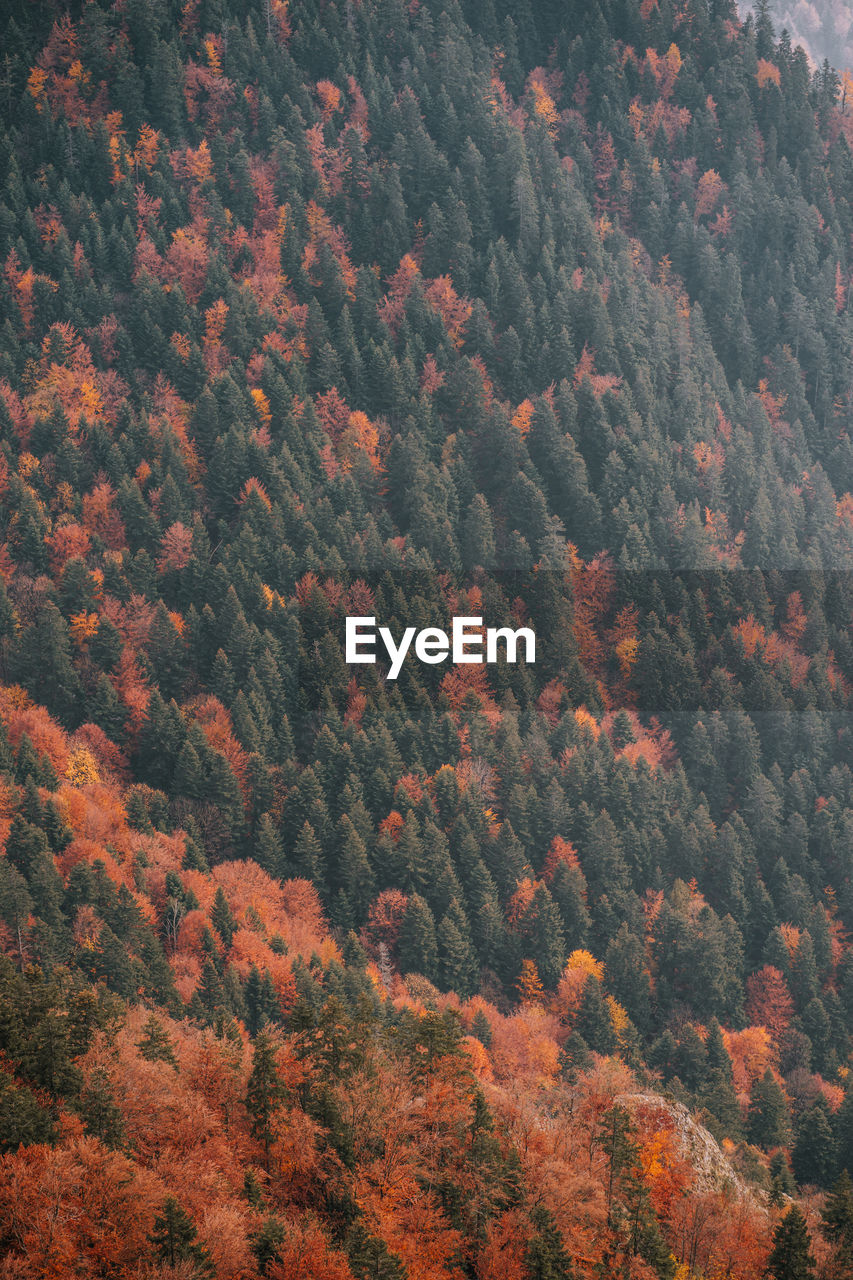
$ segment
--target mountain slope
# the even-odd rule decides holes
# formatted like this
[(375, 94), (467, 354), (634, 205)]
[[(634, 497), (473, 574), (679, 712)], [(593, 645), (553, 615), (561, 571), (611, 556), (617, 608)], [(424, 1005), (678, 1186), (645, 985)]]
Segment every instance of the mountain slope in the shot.
[[(67, 1274), (74, 1258), (113, 1274), (401, 1276), (764, 1274), (779, 1203), (798, 1186), (826, 1190), (853, 1159), (853, 1046), (851, 684), (851, 103), (760, 17), (740, 23), (733, 4), (351, 4), (125, 0), (121, 5), (17, 6), (7, 25), (0, 200), (0, 767), (6, 856), (0, 862), (3, 969), (3, 1248), (25, 1275)], [(345, 662), (344, 618), (367, 614), (397, 635), (464, 616), (536, 629), (537, 663), (469, 667), (404, 660), (400, 673)], [(695, 1108), (752, 1189), (736, 1210), (684, 1160), (665, 1118)], [(815, 1200), (809, 1221), (826, 1275), (843, 1266), (844, 1234), (823, 1234)], [(618, 1098), (658, 1089), (676, 1101), (631, 1120)]]

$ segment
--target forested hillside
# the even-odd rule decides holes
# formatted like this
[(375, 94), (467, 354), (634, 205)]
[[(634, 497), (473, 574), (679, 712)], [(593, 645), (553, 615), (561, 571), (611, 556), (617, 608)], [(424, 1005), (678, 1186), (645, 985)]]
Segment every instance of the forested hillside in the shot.
[[(848, 6), (840, 0), (818, 0), (814, 3), (809, 0), (770, 0), (765, 9), (779, 33), (786, 32), (791, 43), (803, 46), (816, 66), (827, 60), (840, 71), (849, 73), (853, 67), (853, 16)], [(746, 6), (741, 7), (748, 13)]]
[[(733, 0), (611, 0), (579, 4), (497, 0), (116, 0), (13, 2), (2, 42), (0, 170), (0, 1244), (0, 1276), (359, 1280), (720, 1280), (853, 1275), (853, 750), (853, 324), (853, 103), (837, 75), (776, 38), (766, 10), (742, 23)], [(346, 664), (344, 618), (372, 614), (395, 634), (469, 615), (536, 629), (537, 663), (479, 666)]]

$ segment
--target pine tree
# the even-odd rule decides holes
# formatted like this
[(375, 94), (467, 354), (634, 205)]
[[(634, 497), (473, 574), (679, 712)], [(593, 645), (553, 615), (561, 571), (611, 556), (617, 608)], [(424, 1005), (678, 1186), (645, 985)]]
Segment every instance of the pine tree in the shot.
[(534, 1230), (525, 1253), (525, 1264), (530, 1280), (572, 1280), (573, 1272), (561, 1235), (550, 1212), (544, 1206), (536, 1206), (531, 1213), (531, 1220)]
[(360, 926), (366, 919), (368, 907), (375, 893), (375, 880), (367, 855), (367, 850), (364, 842), (346, 813), (339, 822), (337, 832), (339, 855), (336, 879), (339, 886), (336, 913), (336, 922), (343, 928)]
[(27, 777), (32, 776), (36, 784), (55, 791), (59, 784), (56, 773), (47, 755), (37, 753), (28, 734), (23, 733), (19, 741), (16, 755), (15, 774), (18, 781), (22, 783), (26, 782)]
[(492, 1028), (488, 1018), (482, 1009), (478, 1009), (474, 1016), (471, 1025), (471, 1034), (475, 1036), (487, 1049), (490, 1045), (492, 1040)]
[(254, 837), (253, 858), (269, 874), (274, 877), (278, 877), (282, 870), (282, 857), (280, 839), (271, 815), (265, 812), (260, 818)]
[(609, 989), (626, 1010), (634, 1023), (641, 1032), (645, 1032), (649, 1026), (651, 1018), (651, 1004), (650, 981), (646, 965), (644, 949), (641, 941), (631, 931), (627, 923), (623, 921), (615, 938), (609, 943), (605, 958), (605, 966)]
[(204, 771), (198, 753), (189, 739), (183, 744), (177, 759), (172, 787), (175, 794), (186, 796), (193, 799), (199, 799), (203, 796), (205, 789)]
[(215, 1269), (209, 1254), (196, 1242), (197, 1232), (192, 1220), (174, 1197), (168, 1196), (164, 1202), (161, 1213), (155, 1216), (154, 1227), (148, 1238), (153, 1247), (155, 1259), (174, 1267), (183, 1261), (192, 1264), (192, 1275), (201, 1278), (215, 1275)]
[(237, 928), (237, 922), (229, 906), (222, 887), (218, 885), (211, 911), (211, 922), (222, 940), (226, 949), (230, 948), (234, 934)]
[(123, 736), (127, 714), (108, 676), (102, 672), (98, 678), (95, 693), (89, 703), (89, 716), (93, 723), (97, 724), (105, 733), (116, 741), (121, 742)]
[(309, 879), (322, 890), (325, 881), (322, 849), (314, 829), (306, 819), (293, 844), (292, 861), (293, 870), (296, 875)]
[(817, 995), (818, 987), (818, 975), (811, 936), (808, 930), (804, 930), (794, 958), (791, 988), (799, 1010), (804, 1010)]
[(771, 1179), (770, 1201), (776, 1208), (784, 1202), (786, 1196), (793, 1196), (796, 1188), (794, 1178), (788, 1163), (787, 1154), (784, 1150), (779, 1149), (772, 1154), (768, 1168)]
[(167, 705), (156, 690), (152, 692), (145, 721), (140, 734), (137, 749), (137, 757), (142, 780), (154, 787), (171, 788), (176, 762), (187, 735), (186, 727), (177, 705), (173, 702)]
[(17, 954), (18, 962), (23, 964), (29, 920), (33, 907), (33, 900), (28, 890), (26, 880), (9, 862), (7, 858), (0, 861), (0, 917), (10, 931)]
[(246, 1107), (251, 1119), (251, 1134), (263, 1144), (265, 1168), (269, 1168), (269, 1153), (274, 1134), (272, 1128), (273, 1118), (285, 1095), (284, 1087), (277, 1070), (274, 1043), (266, 1033), (260, 1031), (255, 1040), (253, 1054), (253, 1063), (246, 1094)]
[(16, 1084), (9, 1076), (4, 1075), (0, 1080), (0, 1152), (16, 1152), (22, 1142), (26, 1146), (38, 1143), (52, 1143), (56, 1138), (51, 1117), (47, 1109), (39, 1104), (30, 1089)]
[(629, 1113), (622, 1105), (614, 1104), (602, 1115), (598, 1137), (598, 1144), (606, 1155), (608, 1163), (608, 1172), (606, 1186), (606, 1199), (609, 1224), (613, 1224), (613, 1209), (623, 1174), (630, 1169), (637, 1156), (637, 1148), (632, 1136), (633, 1126)]
[(447, 912), (439, 924), (437, 934), (439, 976), (442, 987), (446, 990), (455, 992), (464, 998), (472, 994), (477, 985), (478, 968), (471, 941), (469, 925), (463, 909), (455, 898), (451, 902)]
[(786, 1144), (788, 1138), (789, 1128), (788, 1108), (782, 1090), (776, 1081), (771, 1070), (768, 1067), (763, 1076), (755, 1080), (751, 1088), (747, 1124), (747, 1135), (750, 1141), (766, 1149)]
[(244, 992), (247, 1011), (248, 1023), (249, 1034), (256, 1035), (266, 1021), (263, 1006), (262, 983), (260, 972), (255, 964), (252, 964), (247, 978)]
[(849, 1172), (853, 1167), (853, 1089), (848, 1085), (841, 1106), (834, 1116), (834, 1128), (837, 1150), (838, 1168)]
[(212, 1023), (223, 1010), (225, 998), (222, 980), (216, 965), (208, 955), (203, 962), (200, 982), (195, 994), (199, 999), (201, 1007), (206, 1013), (208, 1022)]
[(846, 1168), (839, 1177), (826, 1199), (822, 1215), (826, 1233), (834, 1245), (835, 1252), (833, 1260), (839, 1277), (853, 1272), (853, 1183)]
[(623, 854), (622, 843), (611, 816), (603, 809), (591, 822), (586, 837), (584, 867), (592, 896), (604, 893), (611, 897), (629, 889), (628, 871)]
[(563, 925), (563, 933), (569, 951), (582, 948), (587, 944), (591, 922), (587, 904), (586, 881), (579, 867), (570, 867), (564, 862), (559, 862), (550, 887), (552, 896), (560, 912)]
[(67, 626), (64, 619), (54, 604), (48, 603), (40, 611), (32, 625), (21, 633), (12, 664), (16, 679), (27, 688), (38, 702), (44, 705), (65, 724), (73, 725), (79, 722), (82, 693), (80, 682), (71, 660), (71, 649)]
[(177, 1069), (178, 1063), (171, 1040), (159, 1019), (152, 1012), (143, 1026), (141, 1039), (137, 1043), (137, 1047), (144, 1058), (150, 1061), (165, 1061)]
[(546, 987), (554, 988), (561, 976), (566, 956), (562, 924), (558, 910), (546, 884), (539, 884), (518, 926), (519, 932), (525, 941), (524, 945), (535, 962), (542, 981)]
[(63, 853), (73, 838), (73, 830), (65, 820), (53, 800), (48, 800), (43, 807), (44, 816), (41, 824), (47, 837), (50, 848), (55, 854)]
[(594, 975), (590, 975), (585, 985), (574, 1029), (596, 1053), (611, 1054), (616, 1050), (616, 1040), (610, 1011), (604, 999), (599, 981)]
[(824, 1107), (818, 1104), (803, 1113), (797, 1122), (795, 1142), (791, 1154), (793, 1170), (798, 1184), (826, 1187), (834, 1173), (836, 1164), (834, 1135)]
[(120, 1148), (124, 1140), (124, 1130), (122, 1113), (114, 1098), (108, 1075), (101, 1067), (92, 1072), (80, 1093), (79, 1110), (88, 1130), (106, 1146), (112, 1149)]
[(221, 647), (216, 653), (212, 664), (211, 675), (211, 687), (222, 702), (226, 705), (230, 705), (236, 694), (236, 682), (231, 662)]
[(463, 557), (466, 568), (471, 569), (480, 566), (487, 568), (492, 567), (495, 556), (495, 544), (494, 527), (490, 510), (486, 498), (481, 494), (476, 494), (465, 515), (462, 536)]
[(209, 775), (206, 786), (207, 795), (210, 801), (219, 807), (228, 825), (231, 839), (235, 850), (239, 850), (242, 844), (246, 828), (243, 800), (238, 781), (230, 765), (224, 755), (214, 751), (211, 759)]
[(400, 968), (405, 973), (419, 973), (433, 982), (438, 981), (438, 951), (434, 918), (426, 901), (416, 893), (409, 898), (400, 929), (397, 946)]
[(41, 862), (49, 853), (47, 841), (42, 830), (26, 820), (20, 814), (16, 814), (12, 822), (6, 845), (6, 855), (11, 865), (15, 867), (29, 880), (33, 878)]
[[(279, 1257), (279, 1247), (285, 1239), (285, 1228), (281, 1221), (273, 1215), (269, 1215), (264, 1220), (259, 1229), (249, 1237), (251, 1249), (256, 1259), (258, 1269), (262, 1275), (266, 1275), (269, 1265)], [(261, 1207), (262, 1202), (257, 1207)]]
[(775, 1280), (815, 1280), (815, 1260), (810, 1251), (811, 1240), (803, 1214), (797, 1206), (793, 1205), (775, 1229), (773, 1236), (773, 1246), (768, 1261), (768, 1274)]
[(740, 1109), (735, 1092), (731, 1059), (725, 1047), (719, 1023), (714, 1019), (709, 1028), (706, 1044), (707, 1064), (705, 1081), (700, 1094), (703, 1104), (711, 1114), (711, 1128), (721, 1134), (737, 1136), (741, 1131)]
[(361, 1221), (357, 1220), (351, 1226), (346, 1239), (346, 1245), (351, 1272), (359, 1280), (402, 1280), (405, 1273), (402, 1264), (395, 1254), (391, 1253), (383, 1240), (368, 1233)]

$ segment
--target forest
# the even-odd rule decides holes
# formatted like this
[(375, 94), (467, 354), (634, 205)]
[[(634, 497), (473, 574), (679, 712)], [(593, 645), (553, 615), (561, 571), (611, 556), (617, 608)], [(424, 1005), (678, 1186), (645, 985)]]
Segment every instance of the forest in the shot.
[(779, 32), (786, 31), (793, 43), (802, 45), (814, 65), (819, 65), (826, 59), (847, 76), (853, 67), (853, 23), (850, 12), (845, 5), (837, 0), (817, 0), (816, 4), (809, 0), (769, 0), (768, 13)]
[[(846, 1280), (853, 1272), (853, 96), (828, 61), (816, 70), (762, 5), (741, 17), (733, 0), (8, 0), (0, 71), (0, 1280), (105, 1277), (126, 1280)], [(536, 635), (536, 662), (432, 665), (346, 662), (346, 618), (375, 617), (394, 636), (467, 618)]]

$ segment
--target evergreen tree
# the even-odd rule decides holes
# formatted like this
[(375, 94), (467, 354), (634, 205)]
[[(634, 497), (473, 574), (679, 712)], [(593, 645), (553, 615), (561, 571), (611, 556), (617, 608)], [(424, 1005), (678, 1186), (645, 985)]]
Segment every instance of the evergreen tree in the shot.
[(346, 1239), (347, 1252), (352, 1273), (360, 1280), (402, 1280), (405, 1273), (401, 1262), (388, 1248), (384, 1241), (377, 1237), (369, 1234), (360, 1221), (356, 1221), (352, 1225)]
[(644, 951), (641, 941), (631, 933), (628, 923), (623, 921), (616, 936), (609, 943), (605, 958), (605, 965), (609, 987), (615, 997), (623, 1006), (639, 1030), (643, 1032), (649, 1027), (651, 1019), (651, 1000), (649, 975), (646, 968)]
[(776, 1207), (783, 1204), (786, 1196), (792, 1196), (795, 1190), (795, 1182), (788, 1164), (786, 1154), (783, 1150), (779, 1149), (772, 1154), (769, 1165), (769, 1171), (771, 1178), (770, 1202)]
[(722, 1134), (737, 1135), (741, 1132), (740, 1108), (735, 1094), (731, 1059), (725, 1047), (719, 1023), (714, 1019), (709, 1028), (706, 1044), (707, 1063), (705, 1081), (700, 1095), (703, 1103), (711, 1114), (712, 1122), (711, 1127)]
[(768, 1274), (775, 1280), (815, 1280), (815, 1260), (810, 1251), (811, 1240), (804, 1216), (797, 1206), (793, 1204), (775, 1229), (773, 1235), (773, 1245), (768, 1262)]
[(271, 876), (276, 877), (282, 872), (282, 857), (280, 839), (272, 818), (269, 813), (263, 813), (260, 818), (255, 834), (253, 856), (255, 861)]
[(603, 997), (600, 984), (595, 976), (591, 975), (585, 985), (574, 1029), (584, 1040), (588, 1046), (598, 1053), (607, 1054), (614, 1052), (616, 1047), (616, 1040), (610, 1011)]
[(269, 974), (265, 973), (262, 978), (256, 965), (252, 964), (246, 984), (245, 992), (248, 1026), (251, 1034), (256, 1035), (262, 1027), (279, 1015), (279, 1003)]
[(364, 922), (370, 902), (374, 894), (375, 882), (368, 858), (365, 844), (348, 816), (344, 815), (338, 825), (339, 856), (336, 878), (339, 886), (335, 909), (336, 920), (341, 927), (353, 927)]
[(178, 1063), (171, 1040), (162, 1024), (155, 1015), (151, 1014), (145, 1022), (141, 1039), (137, 1043), (137, 1047), (144, 1058), (150, 1061), (165, 1061), (177, 1069)]
[(259, 1229), (250, 1236), (250, 1247), (255, 1257), (260, 1275), (266, 1275), (269, 1265), (279, 1258), (279, 1247), (285, 1239), (285, 1229), (283, 1223), (273, 1215), (269, 1215), (264, 1220)]
[(826, 1233), (834, 1245), (835, 1253), (833, 1261), (840, 1277), (853, 1267), (853, 1184), (846, 1168), (841, 1174), (826, 1199), (822, 1213)]
[(531, 1280), (572, 1280), (573, 1272), (559, 1231), (549, 1211), (541, 1206), (537, 1206), (530, 1215), (534, 1231), (525, 1253), (525, 1265)]
[(262, 1143), (264, 1150), (265, 1167), (269, 1168), (269, 1153), (274, 1134), (272, 1127), (273, 1118), (284, 1097), (284, 1087), (277, 1071), (274, 1043), (266, 1033), (260, 1032), (254, 1041), (252, 1070), (249, 1078), (246, 1099), (246, 1107), (251, 1120), (251, 1134)]
[(562, 972), (565, 961), (565, 947), (562, 924), (558, 910), (546, 885), (539, 884), (519, 924), (519, 930), (525, 941), (525, 946), (534, 960), (543, 983), (548, 987), (555, 987)]
[(767, 1068), (763, 1076), (755, 1080), (751, 1088), (747, 1121), (747, 1135), (750, 1141), (766, 1149), (785, 1144), (788, 1138), (789, 1126), (788, 1110), (783, 1091), (776, 1081), (771, 1070)]
[(320, 843), (311, 824), (306, 820), (299, 832), (293, 847), (292, 862), (295, 873), (309, 879), (321, 888), (325, 882), (323, 867), (323, 856)]
[(827, 1186), (835, 1169), (835, 1143), (832, 1128), (824, 1107), (818, 1104), (805, 1111), (797, 1121), (795, 1139), (791, 1155), (793, 1170), (797, 1181), (801, 1186), (810, 1184), (822, 1187)]
[(850, 1171), (853, 1166), (853, 1090), (849, 1086), (845, 1091), (842, 1103), (834, 1118), (834, 1126), (838, 1165), (838, 1169)]
[(13, 660), (13, 669), (16, 677), (40, 703), (44, 705), (64, 723), (72, 727), (79, 722), (82, 693), (79, 679), (71, 661), (71, 649), (67, 626), (64, 619), (54, 604), (48, 603), (39, 613), (33, 624), (21, 633)]
[(153, 1230), (148, 1238), (153, 1247), (154, 1255), (157, 1260), (174, 1267), (183, 1261), (192, 1265), (191, 1274), (198, 1277), (214, 1276), (215, 1270), (211, 1257), (196, 1241), (197, 1231), (190, 1217), (174, 1197), (168, 1196), (164, 1202), (161, 1212), (155, 1217)]
[(29, 1088), (17, 1084), (5, 1074), (0, 1083), (0, 1152), (12, 1152), (18, 1150), (21, 1143), (26, 1145), (48, 1143), (56, 1140), (51, 1116), (48, 1110), (40, 1105)]
[(454, 897), (437, 930), (438, 966), (440, 982), (444, 989), (456, 991), (462, 997), (472, 994), (477, 984), (478, 969), (471, 941), (469, 925), (463, 909)]
[(420, 973), (431, 981), (438, 981), (438, 951), (434, 918), (425, 900), (416, 893), (410, 897), (401, 926), (398, 941), (398, 956), (402, 972)]
[(215, 895), (210, 920), (219, 935), (226, 949), (230, 948), (234, 934), (237, 928), (237, 922), (228, 904), (222, 887), (218, 886)]
[(80, 1095), (79, 1110), (89, 1132), (95, 1136), (106, 1146), (113, 1149), (120, 1147), (124, 1140), (124, 1130), (122, 1113), (114, 1098), (107, 1073), (101, 1067), (92, 1072)]

